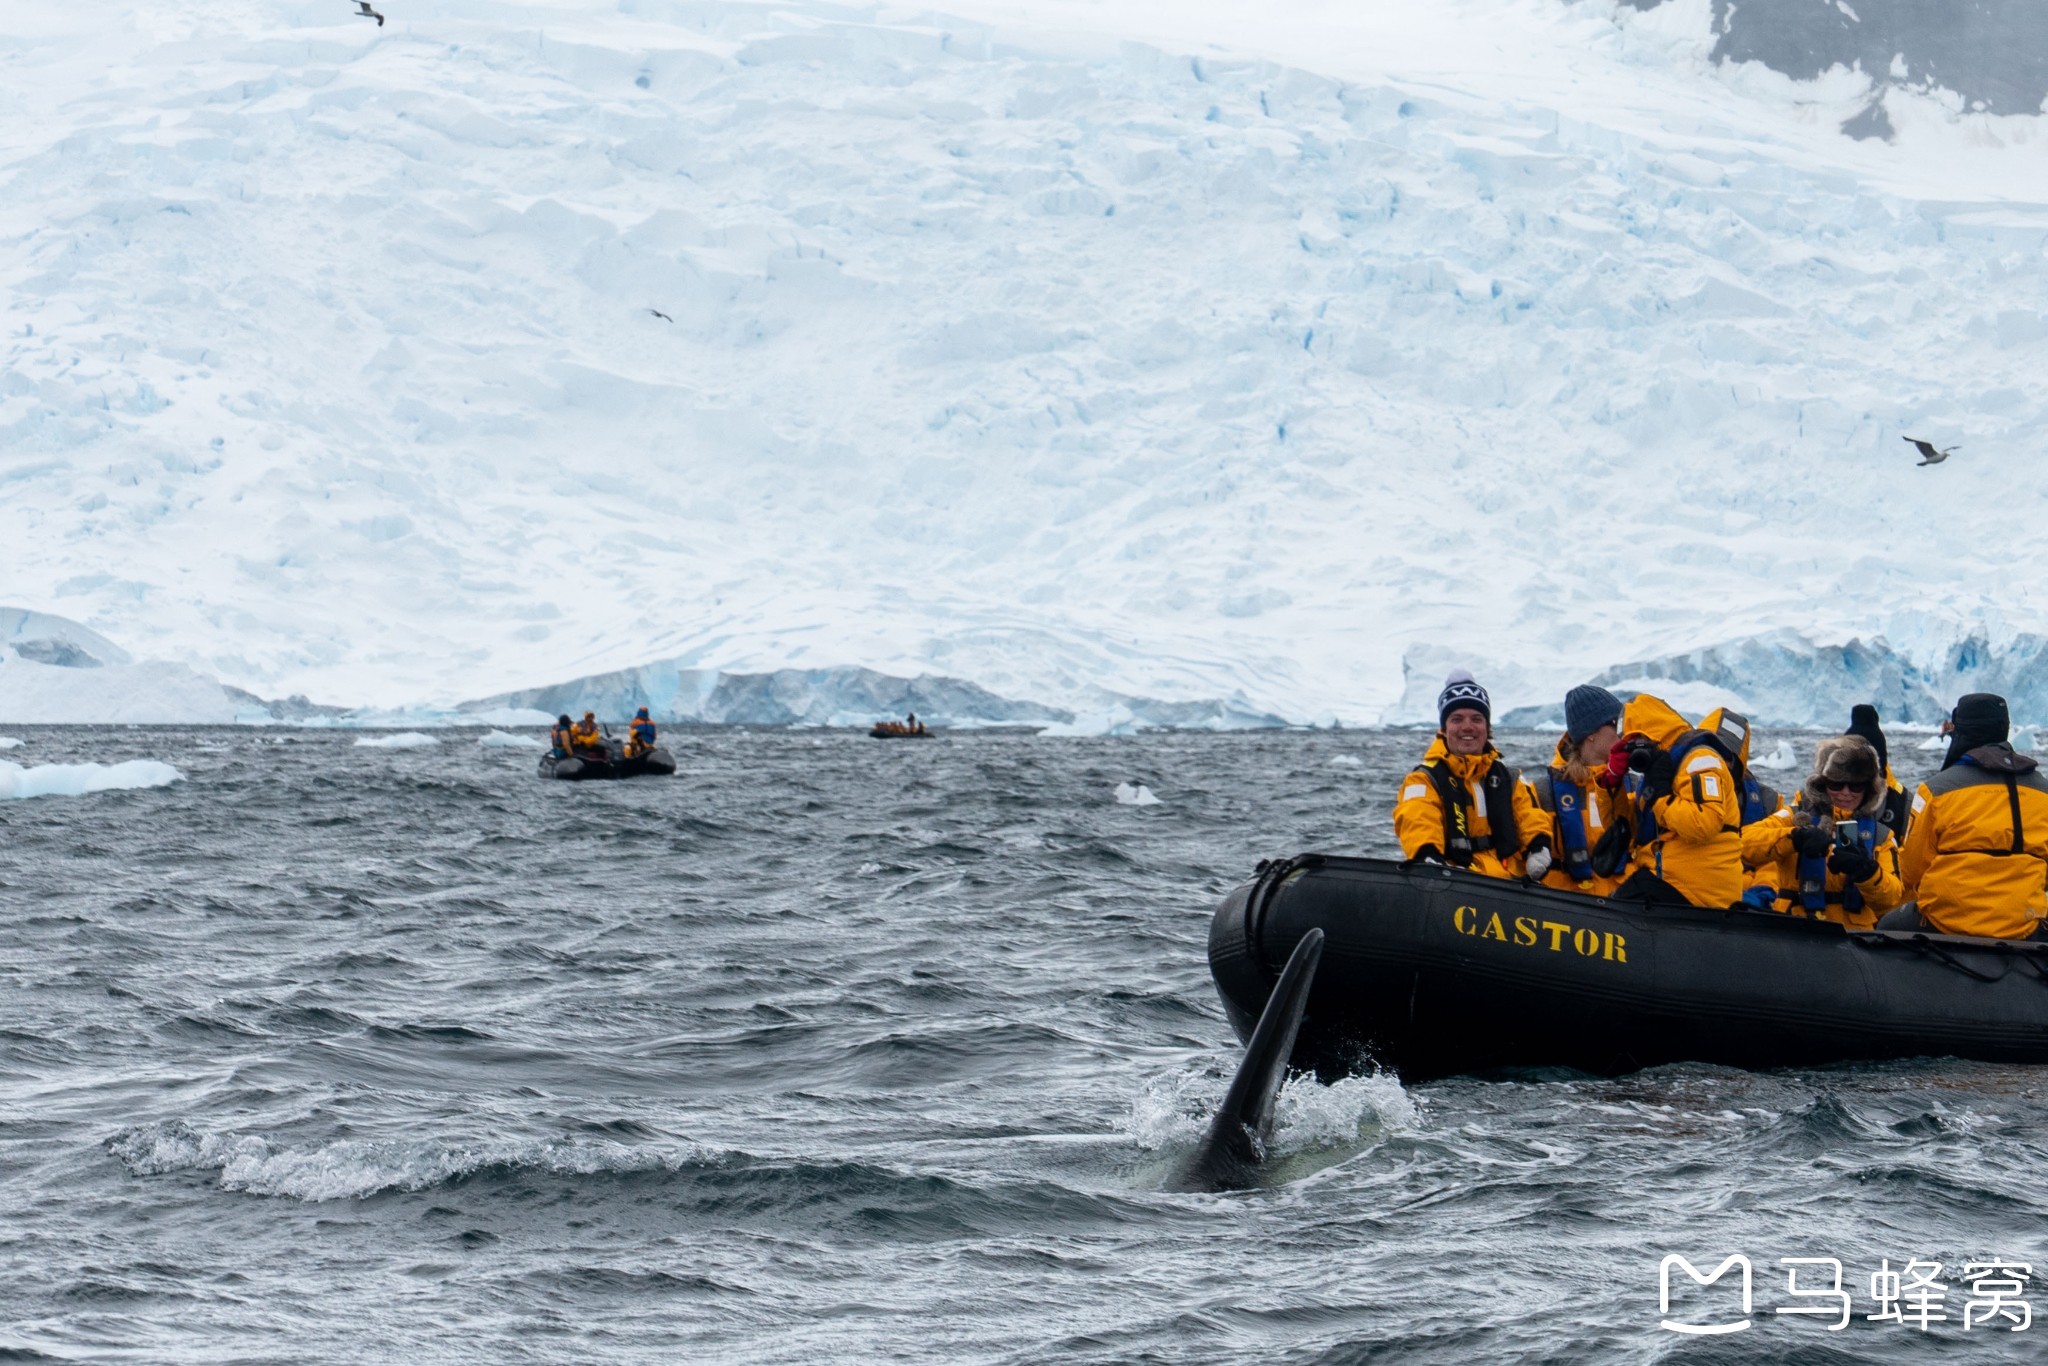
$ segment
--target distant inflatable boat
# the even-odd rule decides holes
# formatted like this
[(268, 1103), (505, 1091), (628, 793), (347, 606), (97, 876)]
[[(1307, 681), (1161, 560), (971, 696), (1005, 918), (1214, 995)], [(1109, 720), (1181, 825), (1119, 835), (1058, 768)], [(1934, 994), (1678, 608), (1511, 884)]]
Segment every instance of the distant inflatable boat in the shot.
[(898, 722), (881, 722), (873, 726), (868, 733), (870, 738), (889, 739), (913, 739), (934, 738), (933, 733), (927, 730), (913, 730)]
[(587, 754), (558, 759), (552, 753), (543, 756), (539, 762), (539, 774), (542, 778), (572, 781), (606, 780), (648, 776), (674, 776), (677, 766), (667, 749), (657, 746), (646, 754), (630, 758), (626, 757), (622, 740), (606, 740), (607, 757), (601, 759)]
[(2048, 944), (1901, 932), (1847, 931), (1839, 925), (1769, 912), (1658, 906), (1592, 897), (1430, 865), (1307, 854), (1273, 862), (1225, 899), (1212, 920), (1208, 955), (1220, 996), (1239, 1037), (1248, 1038), (1290, 952), (1314, 928), (1324, 932), (1323, 954), (1293, 1051), (1293, 1066), (1332, 1075), (1381, 1064), (1413, 1080), (1515, 1067), (1566, 1067), (1607, 1076), (1684, 1060), (1755, 1069), (1944, 1055), (2004, 1063), (2048, 1063)]

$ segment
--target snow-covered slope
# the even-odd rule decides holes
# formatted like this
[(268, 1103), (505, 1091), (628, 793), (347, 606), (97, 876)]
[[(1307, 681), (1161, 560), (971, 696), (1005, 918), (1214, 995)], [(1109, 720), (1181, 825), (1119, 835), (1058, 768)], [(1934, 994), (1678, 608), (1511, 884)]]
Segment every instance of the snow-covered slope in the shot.
[[(1995, 653), (2039, 621), (2048, 300), (2048, 138), (2042, 117), (1967, 113), (1944, 92), (1838, 69), (1804, 86), (1755, 64), (1717, 68), (1709, 0), (1637, 8), (1550, 0), (1436, 0), (1431, 5), (963, 0), (945, 12), (678, 0), (389, 0), (381, 29), (338, 0), (87, 0), (16, 8), (0, 32), (0, 579), (10, 594), (247, 690), (393, 707), (512, 691), (661, 661), (736, 675), (853, 667), (946, 677), (1075, 711), (1103, 692), (1358, 722), (1402, 714), (1403, 657), (1493, 663), (1508, 701), (1538, 702), (1582, 675), (1790, 629), (1823, 647), (1876, 636), (1921, 669), (1975, 636)], [(1945, 466), (1914, 470), (1903, 433), (1963, 446)], [(1891, 141), (1839, 132), (1877, 97)]]

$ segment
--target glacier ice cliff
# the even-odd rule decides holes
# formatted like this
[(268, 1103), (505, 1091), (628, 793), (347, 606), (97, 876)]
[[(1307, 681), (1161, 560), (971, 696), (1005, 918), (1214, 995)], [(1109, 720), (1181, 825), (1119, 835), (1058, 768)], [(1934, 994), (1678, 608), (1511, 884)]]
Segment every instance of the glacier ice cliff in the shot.
[[(2048, 621), (2048, 523), (2021, 514), (1980, 535), (1982, 513), (2048, 498), (2048, 125), (2023, 78), (1907, 29), (1880, 98), (1890, 138), (1853, 139), (1898, 4), (1437, 0), (1424, 4), (961, 0), (938, 13), (799, 0), (432, 0), (368, 25), (339, 0), (73, 0), (0, 27), (0, 502), (0, 580), (10, 600), (63, 611), (193, 676), (133, 676), (122, 707), (166, 689), (215, 715), (273, 708), (201, 684), (395, 709), (669, 661), (738, 678), (859, 666), (893, 677), (944, 676), (1114, 730), (1119, 697), (1355, 724), (1395, 717), (1411, 648), (1469, 647), (1527, 670), (1538, 702), (1559, 670), (1677, 659), (1718, 640), (1876, 641), (1944, 677), (1914, 622)], [(1769, 35), (1772, 9), (1822, 24), (1803, 68)], [(19, 695), (100, 677), (16, 653)], [(2040, 13), (2040, 0), (1971, 0), (1952, 27)], [(1903, 434), (1962, 446), (1945, 466), (1915, 470)]]

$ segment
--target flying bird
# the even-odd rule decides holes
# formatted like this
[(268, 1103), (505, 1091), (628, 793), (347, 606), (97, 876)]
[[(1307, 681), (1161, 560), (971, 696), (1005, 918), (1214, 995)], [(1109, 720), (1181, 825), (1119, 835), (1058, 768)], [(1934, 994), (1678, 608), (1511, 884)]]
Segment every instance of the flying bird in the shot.
[(374, 18), (381, 29), (385, 23), (385, 16), (373, 9), (370, 0), (357, 0), (360, 16)]
[(1902, 436), (1902, 440), (1913, 446), (1923, 458), (1915, 467), (1938, 464), (1944, 461), (1960, 447), (1954, 447), (1938, 450), (1929, 442), (1921, 439)]
[(652, 315), (665, 321), (674, 322), (671, 317), (657, 309), (649, 308), (648, 310)]

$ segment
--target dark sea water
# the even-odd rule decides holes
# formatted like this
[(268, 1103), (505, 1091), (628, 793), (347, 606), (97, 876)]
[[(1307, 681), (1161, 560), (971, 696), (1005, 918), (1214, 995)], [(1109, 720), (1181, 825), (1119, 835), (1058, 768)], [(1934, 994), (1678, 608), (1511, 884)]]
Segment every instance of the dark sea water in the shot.
[[(1237, 1059), (1203, 957), (1210, 909), (1260, 858), (1307, 848), (1387, 854), (1389, 798), (1424, 736), (1347, 733), (1050, 740), (998, 734), (889, 745), (842, 733), (676, 733), (681, 779), (584, 786), (537, 781), (531, 752), (481, 749), (470, 732), (426, 750), (378, 750), (320, 732), (22, 731), (9, 760), (162, 758), (186, 775), (174, 787), (0, 803), (0, 1359), (180, 1361), (1868, 1361), (2043, 1360), (2048, 1325), (1963, 1328), (1965, 1262), (2000, 1257), (2048, 1270), (2048, 1075), (1949, 1060), (1769, 1074), (1677, 1066), (1613, 1080), (1544, 1073), (1403, 1087), (1390, 1076), (1288, 1088), (1278, 1188), (1226, 1196), (1160, 1194)], [(1705, 1269), (1738, 1252), (1756, 1266), (1754, 1326), (1719, 1339), (1660, 1329), (1659, 1260), (1679, 1253)], [(1922, 1329), (1865, 1320), (1880, 1260), (1941, 1262), (1947, 1319)], [(1844, 1332), (1772, 1311), (1789, 1303), (1780, 1257), (1839, 1258), (1856, 1318)], [(1673, 1313), (1739, 1318), (1728, 1282), (1700, 1291), (1682, 1277)], [(1146, 784), (1159, 805), (1119, 804), (1119, 783)]]

